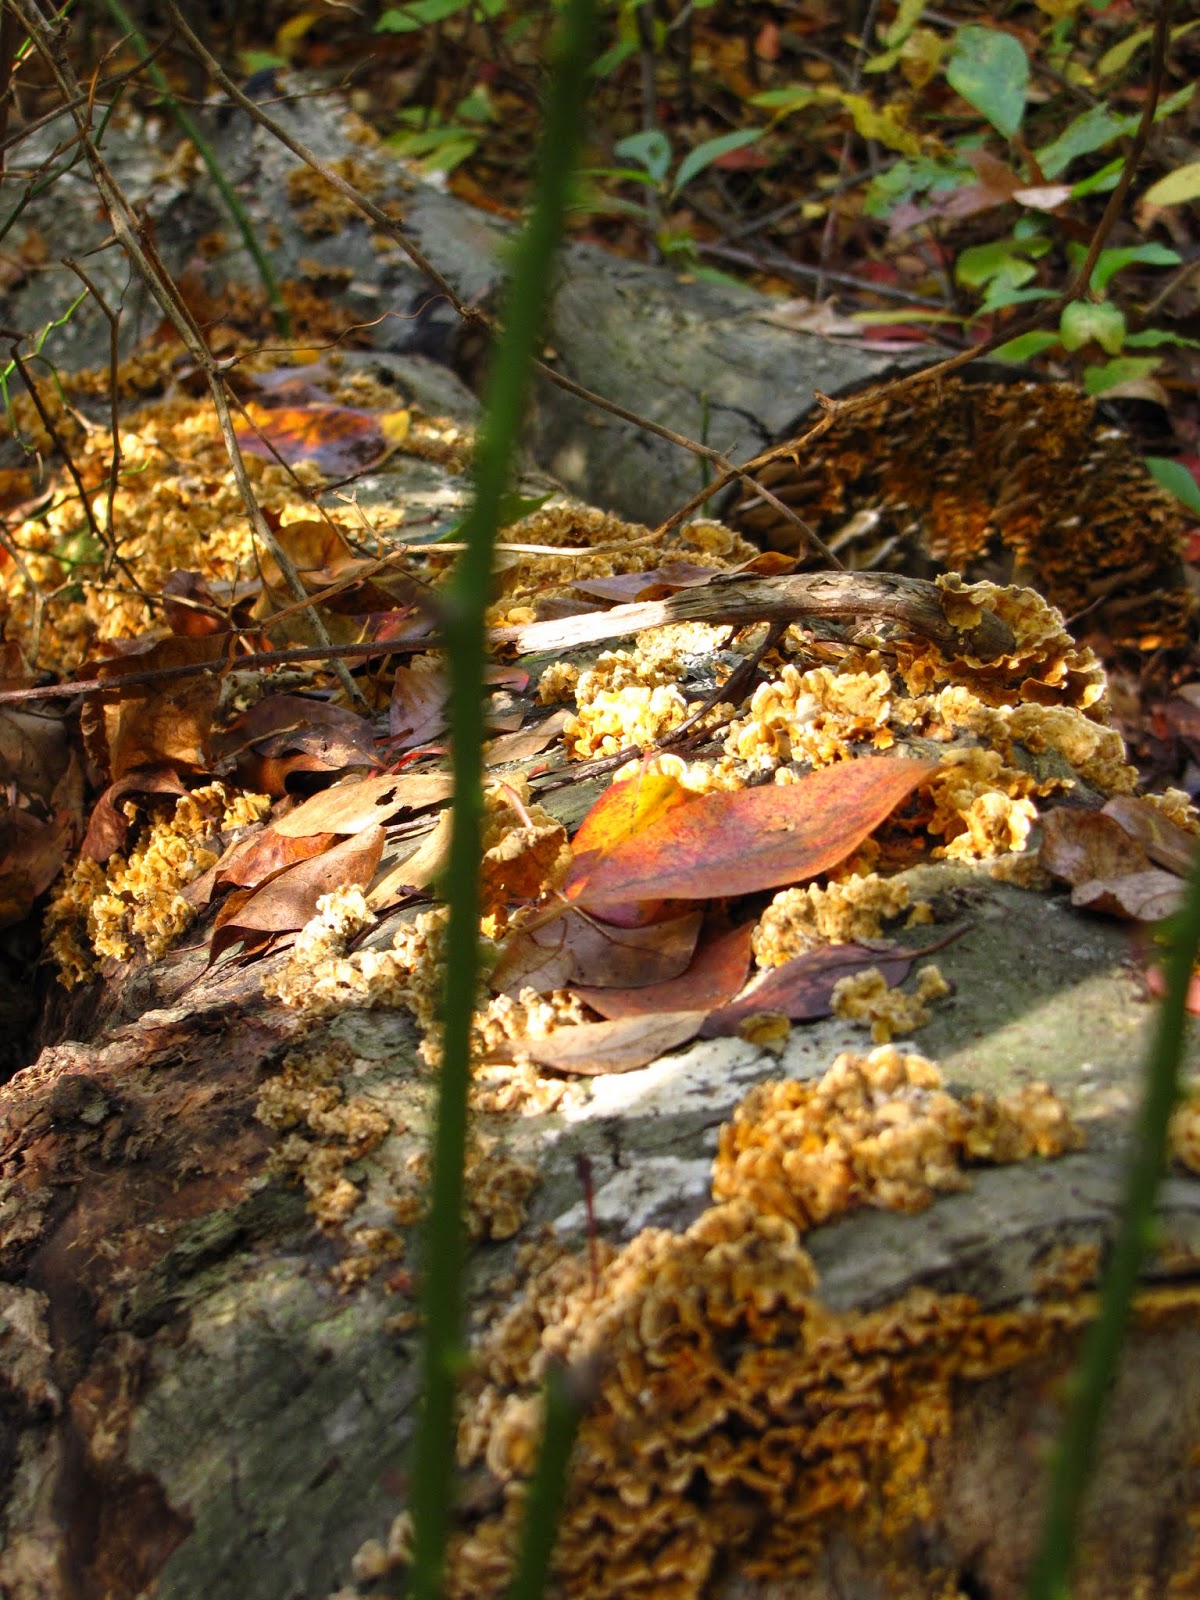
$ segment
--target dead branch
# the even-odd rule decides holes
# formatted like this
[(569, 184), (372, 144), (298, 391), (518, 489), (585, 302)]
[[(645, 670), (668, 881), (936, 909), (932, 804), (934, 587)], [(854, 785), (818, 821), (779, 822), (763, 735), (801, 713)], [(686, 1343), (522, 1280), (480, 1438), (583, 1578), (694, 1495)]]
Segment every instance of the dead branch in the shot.
[(663, 600), (620, 605), (606, 611), (491, 631), (490, 643), (515, 647), (519, 654), (560, 651), (629, 635), (653, 627), (684, 621), (702, 621), (739, 627), (759, 622), (795, 622), (818, 619), (890, 625), (928, 639), (949, 655), (968, 655), (987, 662), (1012, 651), (1015, 643), (1011, 630), (998, 616), (985, 612), (974, 629), (958, 629), (950, 623), (943, 608), (941, 591), (932, 583), (899, 575), (840, 572), (767, 577), (732, 576), (679, 592)]

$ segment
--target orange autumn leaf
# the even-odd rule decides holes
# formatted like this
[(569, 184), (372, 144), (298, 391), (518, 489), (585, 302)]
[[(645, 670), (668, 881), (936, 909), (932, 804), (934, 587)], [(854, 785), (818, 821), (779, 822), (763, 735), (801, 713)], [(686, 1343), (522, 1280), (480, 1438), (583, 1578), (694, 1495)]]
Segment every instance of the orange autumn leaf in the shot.
[(665, 774), (643, 772), (633, 778), (610, 786), (600, 797), (582, 821), (573, 841), (573, 863), (564, 887), (568, 898), (576, 898), (577, 892), (600, 862), (632, 838), (641, 836), (675, 809), (693, 802), (697, 798), (673, 777)]
[(377, 418), (365, 411), (339, 405), (313, 404), (268, 409), (250, 402), (245, 408), (249, 422), (239, 424), (234, 430), (242, 451), (270, 460), (277, 457), (290, 466), (303, 459), (313, 460), (326, 476), (346, 475), (366, 468), (380, 457), (387, 444)]
[(796, 882), (832, 868), (855, 849), (937, 764), (904, 758), (864, 757), (810, 773), (792, 785), (772, 785), (731, 792), (712, 792), (666, 808), (604, 850), (578, 857), (566, 886), (568, 897), (593, 908), (657, 897), (691, 899), (740, 895)]

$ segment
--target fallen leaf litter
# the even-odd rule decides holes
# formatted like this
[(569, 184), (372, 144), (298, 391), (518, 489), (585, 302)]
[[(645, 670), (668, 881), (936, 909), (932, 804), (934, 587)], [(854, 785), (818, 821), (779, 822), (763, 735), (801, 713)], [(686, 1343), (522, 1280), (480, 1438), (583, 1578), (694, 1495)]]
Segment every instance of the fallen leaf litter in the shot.
[[(1034, 1084), (1004, 1102), (948, 1095), (934, 1064), (885, 1044), (865, 1056), (843, 1055), (817, 1084), (760, 1083), (721, 1130), (711, 1207), (683, 1234), (647, 1228), (619, 1250), (601, 1241), (599, 1283), (582, 1253), (526, 1250), (526, 1279), (478, 1343), (460, 1438), (460, 1462), (500, 1484), (502, 1509), (462, 1527), (452, 1556), (450, 1593), (496, 1592), (505, 1578), (537, 1433), (536, 1389), (548, 1358), (587, 1362), (603, 1349), (598, 1403), (586, 1422), (557, 1562), (570, 1594), (700, 1594), (717, 1561), (753, 1542), (753, 1574), (794, 1573), (816, 1554), (829, 1514), (861, 1515), (868, 1537), (890, 1538), (930, 1517), (929, 1444), (953, 1428), (953, 1386), (1043, 1356), (1087, 1316), (1079, 1301), (987, 1316), (970, 1297), (915, 1292), (877, 1312), (839, 1316), (823, 1306), (799, 1233), (864, 1204), (911, 1210), (969, 1182), (963, 1164), (1056, 1155), (1077, 1147), (1080, 1136), (1051, 1092)], [(929, 915), (890, 874), (925, 838), (936, 855), (1028, 871), (1040, 804), (1082, 783), (1104, 796), (1130, 795), (1136, 777), (1105, 714), (1103, 669), (1036, 593), (944, 578), (942, 594), (963, 627), (991, 608), (1013, 628), (1017, 646), (1002, 662), (951, 660), (921, 641), (863, 637), (844, 644), (789, 628), (748, 708), (716, 707), (706, 717), (718, 750), (688, 757), (661, 751), (613, 776), (666, 776), (693, 796), (740, 793), (750, 779), (783, 786), (864, 753), (936, 758), (905, 824), (863, 841), (817, 883), (782, 888), (758, 918), (752, 948), (763, 970), (821, 944), (876, 938), (899, 917)], [(184, 798), (127, 802), (126, 815), (144, 831), (105, 865), (81, 861), (58, 892), (51, 943), (67, 980), (84, 977), (96, 957), (161, 956), (193, 915), (181, 891), (216, 859), (211, 838), (263, 815), (267, 798), (213, 786)], [(393, 1131), (377, 1107), (344, 1092), (344, 1068), (306, 1038), (263, 1089), (258, 1115), (281, 1134), (275, 1165), (304, 1188), (316, 1220), (351, 1243), (337, 1286), (349, 1292), (404, 1251), (395, 1229), (353, 1226), (362, 1193), (346, 1170)], [(416, 1018), (427, 1063), (436, 1065), (445, 909), (420, 910), (384, 950), (355, 947), (377, 918), (360, 887), (327, 894), (263, 990), (313, 1020), (353, 1007), (402, 1006)], [(720, 630), (693, 624), (650, 632), (589, 666), (550, 665), (538, 690), (543, 701), (575, 700), (563, 743), (575, 760), (649, 744), (678, 726), (700, 703), (684, 686), (691, 665), (719, 645)], [(539, 1113), (587, 1091), (535, 1066), (522, 1044), (588, 1025), (588, 1008), (568, 989), (479, 997), (476, 1110)], [(565, 881), (572, 861), (563, 831), (518, 775), (489, 790), (484, 936), (501, 941)], [(511, 532), (513, 542), (607, 547), (568, 564), (521, 557), (502, 567), (494, 624), (531, 621), (548, 598), (568, 599), (579, 576), (651, 569), (662, 555), (637, 542), (644, 531), (568, 503), (535, 513)], [(232, 499), (208, 496), (201, 557), (187, 473), (157, 491), (193, 543), (128, 549), (154, 587), (177, 565), (232, 584), (249, 556)], [(144, 629), (145, 607), (98, 586), (43, 631), (42, 646), (65, 668), (96, 641)], [(537, 1173), (482, 1145), (473, 1155), (476, 1237), (509, 1237), (520, 1228)], [(943, 980), (927, 966), (908, 997), (868, 970), (841, 981), (837, 1004), (885, 1035), (916, 1025)], [(737, 537), (709, 522), (683, 533), (689, 556), (722, 571), (749, 554)], [(385, 1577), (404, 1562), (401, 1522), (389, 1539), (364, 1546), (354, 1570), (362, 1582)], [(128, 460), (157, 450), (161, 419), (130, 424)], [(1190, 1104), (1177, 1117), (1176, 1150), (1192, 1166), (1196, 1141)], [(1157, 803), (1171, 820), (1195, 832), (1196, 812), (1175, 792)], [(419, 1214), (423, 1172), (395, 1203), (399, 1227)], [(287, 497), (295, 484), (261, 466), (256, 486)], [(35, 555), (34, 580), (57, 581), (52, 555)], [(447, 558), (422, 555), (421, 578), (437, 581)], [(703, 1513), (687, 1487), (699, 1473), (711, 1488)], [(180, 451), (192, 425), (176, 420), (170, 448)], [(33, 620), (16, 581), (14, 614)], [(756, 1019), (765, 1048), (777, 1023)], [(193, 459), (189, 471), (215, 470), (215, 458)]]

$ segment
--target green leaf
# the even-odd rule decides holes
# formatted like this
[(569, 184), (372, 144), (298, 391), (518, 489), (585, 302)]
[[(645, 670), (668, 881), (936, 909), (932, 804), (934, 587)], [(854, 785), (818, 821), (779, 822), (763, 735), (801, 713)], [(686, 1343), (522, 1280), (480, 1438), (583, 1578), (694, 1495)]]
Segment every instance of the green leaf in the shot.
[(1175, 496), (1193, 515), (1200, 516), (1200, 488), (1191, 472), (1179, 462), (1170, 458), (1147, 456), (1144, 460), (1147, 469), (1156, 482)]
[(669, 169), (671, 160), (671, 149), (669, 141), (661, 130), (651, 129), (631, 135), (619, 141), (614, 147), (614, 152), (619, 159), (637, 161), (646, 168), (654, 182), (659, 183), (664, 180)]
[(602, 78), (607, 76), (637, 51), (637, 38), (632, 37), (620, 39), (597, 59), (592, 70), (595, 77)]
[(449, 18), (458, 12), (469, 8), (472, 0), (412, 0), (409, 4), (384, 10), (376, 25), (376, 31), (401, 33), (414, 31)]
[(1144, 27), (1136, 29), (1102, 55), (1096, 67), (1097, 75), (1101, 77), (1112, 76), (1125, 68), (1143, 44), (1148, 42), (1153, 34), (1153, 27)]
[(1057, 291), (1040, 287), (1024, 287), (1007, 281), (1002, 277), (997, 277), (989, 283), (977, 315), (982, 316), (1015, 305), (1056, 298)]
[(902, 44), (915, 27), (925, 8), (926, 0), (900, 0), (895, 17), (882, 33), (883, 40), (888, 47), (896, 47)]
[(1117, 186), (1124, 163), (1123, 158), (1117, 157), (1093, 174), (1072, 186), (1071, 199), (1078, 199), (1095, 193), (1108, 192)]
[[(1042, 172), (1048, 180), (1059, 176), (1079, 157), (1105, 148), (1117, 139), (1134, 133), (1140, 119), (1138, 114), (1118, 114), (1101, 105), (1093, 107), (1073, 120), (1055, 140), (1035, 150), (1035, 157)], [(1155, 123), (1172, 114), (1190, 101), (1193, 91), (1190, 83), (1184, 90), (1166, 98), (1156, 108)], [(1095, 185), (1100, 173), (1083, 180), (1085, 184)], [(1078, 185), (1076, 193), (1091, 192)], [(1119, 172), (1121, 162), (1115, 162), (1115, 171)]]
[(283, 68), (287, 66), (286, 58), (270, 50), (246, 50), (239, 53), (238, 58), (239, 67), (244, 76), (248, 77), (260, 71), (275, 68)]
[(887, 216), (898, 205), (911, 200), (920, 193), (953, 191), (976, 180), (973, 170), (962, 163), (921, 156), (912, 159), (900, 158), (892, 167), (886, 167), (874, 177), (864, 198), (863, 209), (865, 215), (876, 217)]
[(962, 323), (964, 318), (954, 313), (938, 310), (919, 308), (910, 308), (904, 310), (886, 311), (868, 310), (850, 312), (851, 320), (873, 326), (883, 326), (891, 324), (904, 325), (911, 323)]
[(1125, 118), (1116, 115), (1104, 105), (1090, 108), (1072, 121), (1057, 138), (1034, 152), (1039, 167), (1046, 179), (1052, 179), (1065, 172), (1072, 162), (1081, 156), (1106, 147), (1126, 132)]
[(749, 103), (759, 108), (771, 111), (780, 116), (785, 116), (795, 111), (805, 109), (817, 101), (828, 97), (814, 89), (798, 85), (759, 92), (749, 98)]
[(1083, 376), (1083, 387), (1088, 395), (1098, 395), (1118, 385), (1139, 380), (1151, 376), (1161, 364), (1158, 358), (1121, 357), (1104, 364), (1086, 367)]
[(1186, 348), (1200, 349), (1200, 340), (1188, 338), (1166, 329), (1151, 328), (1126, 336), (1126, 347), (1153, 348), (1168, 345)]
[(1015, 362), (1025, 362), (1058, 344), (1058, 339), (1056, 334), (1047, 330), (1035, 330), (1007, 342), (992, 352), (992, 359)]
[(1200, 160), (1179, 167), (1152, 185), (1144, 194), (1143, 200), (1150, 204), (1162, 206), (1186, 203), (1200, 197)]
[(959, 28), (946, 70), (949, 85), (1006, 137), (1013, 138), (1020, 128), (1029, 81), (1029, 64), (1023, 47), (1016, 38), (998, 29), (970, 25)]
[(757, 141), (765, 130), (759, 129), (744, 129), (734, 131), (708, 139), (689, 152), (680, 164), (672, 186), (672, 194), (678, 193), (692, 179), (727, 152), (745, 147)]
[(1066, 351), (1076, 351), (1094, 339), (1110, 355), (1117, 356), (1124, 345), (1126, 327), (1124, 315), (1118, 307), (1110, 303), (1078, 300), (1069, 303), (1063, 310), (1060, 321), (1060, 338)]
[(1159, 266), (1179, 265), (1182, 259), (1176, 251), (1160, 244), (1149, 243), (1137, 246), (1102, 250), (1092, 276), (1090, 287), (1094, 292), (1102, 293), (1115, 274), (1127, 266), (1136, 263)]
[[(1148, 43), (1153, 36), (1153, 27), (1144, 27), (1135, 30), (1102, 55), (1096, 67), (1097, 75), (1102, 78), (1112, 76), (1124, 69), (1143, 44)], [(1196, 26), (1198, 21), (1194, 20), (1178, 25), (1170, 31), (1170, 38), (1173, 42)]]
[(964, 249), (955, 262), (955, 280), (968, 288), (980, 288), (994, 278), (1002, 275), (1012, 286), (1018, 286), (1028, 281), (1035, 271), (1030, 259), (1040, 257), (1049, 247), (1049, 241), (1040, 236), (1026, 240), (1001, 239)]

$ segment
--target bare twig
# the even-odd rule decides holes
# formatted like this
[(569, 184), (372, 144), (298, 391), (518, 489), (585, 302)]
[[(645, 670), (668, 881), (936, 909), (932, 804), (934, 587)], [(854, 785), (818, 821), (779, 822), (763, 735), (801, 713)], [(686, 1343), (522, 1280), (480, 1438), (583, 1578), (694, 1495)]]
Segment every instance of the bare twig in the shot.
[(119, 407), (118, 384), (120, 308), (115, 312), (110, 308), (97, 286), (73, 257), (63, 257), (64, 263), (88, 289), (109, 325), (109, 382), (111, 450), (106, 511), (107, 529), (114, 538), (114, 507), (122, 455), (119, 427)]
[(973, 629), (958, 629), (946, 618), (941, 591), (935, 584), (894, 574), (818, 573), (771, 577), (732, 575), (672, 595), (663, 600), (616, 606), (606, 611), (494, 630), (489, 637), (495, 646), (513, 645), (519, 654), (559, 651), (630, 635), (646, 628), (684, 621), (702, 621), (739, 627), (761, 622), (795, 622), (812, 618), (890, 625), (927, 638), (948, 654), (992, 661), (1014, 649), (1013, 633), (995, 614), (985, 612)]

